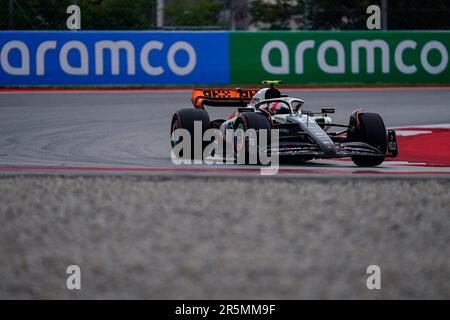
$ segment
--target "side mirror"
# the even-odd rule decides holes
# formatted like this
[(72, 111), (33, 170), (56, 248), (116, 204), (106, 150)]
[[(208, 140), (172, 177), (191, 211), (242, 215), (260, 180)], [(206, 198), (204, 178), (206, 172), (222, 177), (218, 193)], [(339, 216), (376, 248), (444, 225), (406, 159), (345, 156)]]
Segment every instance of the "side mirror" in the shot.
[(335, 113), (335, 109), (333, 108), (322, 108), (321, 111), (322, 114)]

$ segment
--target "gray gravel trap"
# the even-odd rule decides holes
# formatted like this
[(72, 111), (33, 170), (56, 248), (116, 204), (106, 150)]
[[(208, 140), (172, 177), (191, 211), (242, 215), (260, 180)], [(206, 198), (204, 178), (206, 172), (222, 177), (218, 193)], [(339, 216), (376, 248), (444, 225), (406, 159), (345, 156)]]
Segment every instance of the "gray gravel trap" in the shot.
[[(17, 177), (0, 177), (0, 298), (68, 298), (229, 299), (372, 298), (450, 298), (450, 180), (323, 179), (315, 180), (193, 178), (73, 177)], [(374, 264), (381, 267), (381, 290), (368, 290), (366, 286), (366, 267)], [(81, 290), (68, 290), (66, 286), (66, 267), (77, 264), (81, 269)]]

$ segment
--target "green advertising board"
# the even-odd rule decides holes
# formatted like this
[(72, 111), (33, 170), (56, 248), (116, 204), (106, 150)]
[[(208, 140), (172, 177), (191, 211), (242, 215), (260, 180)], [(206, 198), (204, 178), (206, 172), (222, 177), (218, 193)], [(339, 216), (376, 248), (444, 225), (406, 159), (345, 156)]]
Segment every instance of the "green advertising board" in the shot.
[(394, 31), (349, 31), (325, 32), (319, 31), (291, 32), (230, 32), (230, 79), (231, 83), (253, 84), (265, 79), (279, 79), (291, 84), (428, 84), (450, 84), (449, 54), (450, 50), (450, 32)]

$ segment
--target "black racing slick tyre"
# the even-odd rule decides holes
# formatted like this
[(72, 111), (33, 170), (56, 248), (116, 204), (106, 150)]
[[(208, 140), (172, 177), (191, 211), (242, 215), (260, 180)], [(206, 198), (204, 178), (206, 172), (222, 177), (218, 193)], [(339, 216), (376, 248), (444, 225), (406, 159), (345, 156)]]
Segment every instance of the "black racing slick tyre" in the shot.
[[(191, 139), (191, 159), (203, 159), (203, 152), (206, 145), (203, 141), (203, 135), (210, 126), (210, 119), (208, 114), (205, 110), (197, 109), (183, 109), (178, 111), (173, 115), (171, 125), (171, 145), (172, 149), (178, 144), (182, 141), (182, 137), (180, 137), (173, 132), (177, 129), (185, 129), (189, 132)], [(194, 130), (194, 122), (201, 122), (201, 137), (196, 137)], [(202, 141), (201, 155), (195, 154), (194, 141)], [(183, 153), (181, 150), (179, 156), (183, 157)]]
[[(351, 119), (350, 123), (349, 140), (353, 141), (364, 142), (378, 149), (381, 153), (386, 154), (387, 148), (387, 131), (383, 120), (379, 114), (375, 113), (370, 113), (360, 112), (355, 116), (359, 119)], [(384, 161), (385, 157), (381, 156), (352, 156), (351, 159), (358, 167), (373, 167), (379, 165)]]
[[(243, 113), (236, 119), (234, 126), (235, 133), (234, 150), (235, 158), (238, 163), (242, 161), (246, 164), (260, 164), (259, 151), (259, 147), (264, 147), (270, 144), (270, 134), (271, 126), (269, 121), (265, 115), (258, 113), (249, 112)], [(259, 134), (260, 130), (267, 130), (267, 141), (259, 141)], [(248, 133), (248, 129), (253, 129), (256, 134), (254, 138), (250, 140), (250, 137), (242, 135), (242, 132)]]

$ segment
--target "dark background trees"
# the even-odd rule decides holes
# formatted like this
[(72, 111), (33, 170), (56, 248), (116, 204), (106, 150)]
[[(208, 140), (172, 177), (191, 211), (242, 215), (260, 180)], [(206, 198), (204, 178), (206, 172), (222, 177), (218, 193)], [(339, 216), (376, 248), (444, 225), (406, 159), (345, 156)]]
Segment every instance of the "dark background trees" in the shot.
[[(276, 0), (269, 2), (262, 0), (255, 0), (250, 3), (250, 11), (252, 18), (252, 23), (263, 29), (291, 29), (293, 25), (295, 29), (303, 29), (326, 30), (366, 29), (366, 21), (367, 17), (366, 10), (369, 5), (375, 4), (381, 6), (381, 0)], [(450, 29), (450, 0), (387, 0), (387, 8), (388, 28), (400, 30), (405, 29), (414, 29), (418, 30), (427, 29)]]
[(166, 4), (165, 11), (165, 24), (169, 26), (180, 27), (186, 26), (187, 27), (197, 27), (201, 26), (206, 27), (210, 27), (215, 26), (220, 27), (222, 26), (218, 19), (223, 6), (223, 3), (206, 0), (172, 0)]
[[(366, 8), (372, 4), (381, 5), (381, 0), (251, 0), (242, 0), (165, 0), (164, 19), (164, 28), (183, 29), (213, 28), (218, 29), (247, 28), (267, 30), (311, 29), (316, 30), (357, 30), (366, 29)], [(147, 30), (156, 29), (156, 0), (76, 0), (82, 11), (82, 30)], [(66, 9), (74, 0), (0, 0), (0, 29), (57, 30), (66, 28)], [(450, 0), (388, 0), (388, 29), (414, 29), (419, 30), (435, 29), (450, 30)]]
[[(81, 25), (82, 29), (92, 30), (117, 29), (151, 29), (154, 25), (155, 9), (155, 0), (78, 0), (77, 3), (81, 9)], [(66, 29), (66, 22), (68, 15), (66, 12), (67, 7), (74, 2), (69, 0), (1, 0), (2, 5), (0, 15), (0, 29), (9, 29), (11, 24), (11, 29), (43, 30), (41, 29), (53, 30)], [(12, 2), (12, 22), (10, 19), (10, 6)]]

